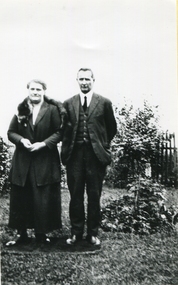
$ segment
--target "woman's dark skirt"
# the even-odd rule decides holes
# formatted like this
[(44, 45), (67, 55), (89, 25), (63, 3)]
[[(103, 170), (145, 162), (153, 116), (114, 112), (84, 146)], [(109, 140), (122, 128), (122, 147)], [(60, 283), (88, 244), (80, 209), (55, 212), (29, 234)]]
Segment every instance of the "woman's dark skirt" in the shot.
[(36, 233), (47, 233), (62, 227), (61, 218), (61, 198), (60, 183), (51, 184), (43, 186), (38, 187), (28, 181), (27, 182), (24, 188), (16, 185), (12, 185), (11, 189), (10, 198), (10, 208), (9, 227), (19, 230), (30, 229), (34, 228)]

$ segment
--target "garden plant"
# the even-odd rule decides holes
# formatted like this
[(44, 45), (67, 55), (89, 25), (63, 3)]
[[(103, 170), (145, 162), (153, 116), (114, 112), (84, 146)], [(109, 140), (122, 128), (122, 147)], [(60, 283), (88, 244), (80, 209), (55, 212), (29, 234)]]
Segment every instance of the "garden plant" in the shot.
[(111, 231), (126, 232), (138, 234), (151, 234), (156, 232), (167, 231), (175, 230), (175, 225), (177, 222), (178, 212), (178, 208), (174, 204), (167, 207), (166, 204), (166, 198), (167, 192), (163, 186), (157, 182), (155, 182), (150, 179), (144, 179), (140, 177), (137, 180), (127, 185), (127, 194), (122, 195), (119, 199), (112, 200), (108, 201), (104, 205), (102, 209), (102, 216), (101, 227), (106, 231)]

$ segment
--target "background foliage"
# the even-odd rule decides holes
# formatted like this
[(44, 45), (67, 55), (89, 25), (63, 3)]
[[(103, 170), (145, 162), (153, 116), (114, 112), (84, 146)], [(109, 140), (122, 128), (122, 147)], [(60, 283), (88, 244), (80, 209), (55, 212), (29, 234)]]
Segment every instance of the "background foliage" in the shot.
[(10, 167), (11, 159), (11, 153), (10, 153), (8, 145), (5, 143), (2, 137), (0, 137), (0, 195), (5, 195), (9, 190), (9, 184), (8, 179)]
[(106, 182), (113, 185), (115, 187), (124, 187), (131, 180), (129, 179), (135, 178), (138, 174), (145, 178), (146, 172), (146, 168), (153, 163), (156, 157), (157, 153), (157, 147), (159, 140), (161, 140), (163, 133), (159, 125), (158, 106), (150, 106), (148, 102), (144, 100), (144, 105), (142, 109), (140, 108), (134, 110), (133, 106), (126, 105), (120, 109), (117, 106), (115, 109), (116, 120), (117, 120), (118, 131), (111, 144), (112, 162), (107, 171)]
[(102, 208), (102, 218), (101, 227), (106, 231), (113, 231), (126, 232), (138, 234), (146, 234), (158, 232), (163, 231), (170, 231), (174, 229), (176, 224), (178, 220), (178, 208), (171, 204), (170, 207), (166, 207), (166, 191), (161, 184), (153, 182), (151, 179), (144, 179), (139, 177), (138, 179), (127, 186), (128, 192), (117, 199), (108, 201)]

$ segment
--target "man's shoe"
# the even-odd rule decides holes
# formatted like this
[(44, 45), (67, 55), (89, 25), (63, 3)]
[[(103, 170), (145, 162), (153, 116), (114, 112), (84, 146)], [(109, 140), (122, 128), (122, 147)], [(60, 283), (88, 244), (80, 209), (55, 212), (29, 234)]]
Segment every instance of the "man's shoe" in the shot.
[(88, 242), (92, 244), (93, 245), (99, 246), (101, 243), (101, 242), (98, 237), (94, 236), (87, 236), (87, 238), (86, 238)]
[(72, 237), (67, 239), (66, 242), (68, 245), (73, 245), (77, 243), (77, 242), (82, 240), (82, 235), (72, 235)]
[(50, 243), (50, 239), (48, 237), (47, 238), (45, 234), (35, 234), (37, 243), (49, 244)]

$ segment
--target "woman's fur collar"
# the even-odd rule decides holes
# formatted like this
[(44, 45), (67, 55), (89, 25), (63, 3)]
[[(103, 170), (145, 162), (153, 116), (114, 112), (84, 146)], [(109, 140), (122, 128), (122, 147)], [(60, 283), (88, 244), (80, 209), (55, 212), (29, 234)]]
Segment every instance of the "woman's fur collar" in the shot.
[(33, 107), (29, 99), (30, 98), (25, 98), (18, 106), (17, 110), (18, 110), (17, 118), (19, 123), (20, 123), (25, 127), (27, 127), (27, 124), (29, 120), (29, 118), (32, 113)]
[[(32, 113), (33, 107), (28, 97), (27, 97), (19, 104), (17, 109), (18, 111), (17, 118), (19, 123), (21, 123), (24, 127), (28, 127), (27, 126), (29, 119), (29, 118)], [(67, 113), (61, 102), (50, 98), (45, 95), (44, 96), (44, 101), (45, 101), (49, 104), (51, 104), (57, 106), (59, 113), (60, 113), (61, 121), (60, 129), (63, 129), (67, 121)]]

